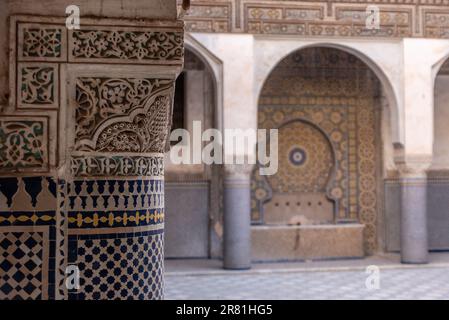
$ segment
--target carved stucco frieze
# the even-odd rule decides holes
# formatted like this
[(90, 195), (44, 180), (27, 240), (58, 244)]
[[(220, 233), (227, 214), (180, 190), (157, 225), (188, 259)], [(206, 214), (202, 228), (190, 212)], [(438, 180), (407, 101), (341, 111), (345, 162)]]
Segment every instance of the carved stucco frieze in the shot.
[(120, 78), (94, 78), (78, 78), (76, 86), (75, 141), (75, 150), (80, 151), (147, 153), (153, 152), (164, 153), (170, 118), (171, 103), (173, 94), (174, 81), (166, 79)]
[(17, 59), (20, 61), (62, 61), (66, 60), (66, 54), (67, 50), (66, 48), (67, 40), (66, 42), (67, 35), (65, 26), (61, 25), (48, 25), (36, 24), (22, 23), (18, 25), (18, 45), (17, 49), (18, 53)]
[(58, 108), (59, 104), (58, 84), (59, 80), (59, 68), (57, 64), (39, 63), (20, 63), (18, 67), (18, 90), (17, 94), (18, 102), (18, 108), (26, 109), (28, 108), (32, 109), (35, 108), (39, 109), (46, 108)]
[[(301, 1), (249, 0), (220, 0), (216, 1), (192, 0), (190, 12), (185, 16), (186, 24), (186, 30), (190, 32), (216, 32), (225, 33), (229, 32), (259, 34), (297, 35), (319, 37), (383, 37), (391, 38), (414, 37), (449, 38), (449, 0), (388, 0), (344, 1), (340, 0), (324, 1), (305, 0)], [(366, 27), (366, 10), (369, 5), (375, 5), (379, 8), (380, 16), (380, 28), (375, 30)]]
[[(64, 157), (65, 143), (76, 145), (75, 151), (89, 151), (145, 153), (164, 152), (171, 105), (173, 79), (168, 80), (166, 75), (178, 73), (184, 59), (183, 36), (183, 23), (179, 21), (148, 21), (136, 23), (132, 21), (107, 19), (85, 19), (82, 30), (67, 30), (64, 18), (23, 16), (17, 15), (10, 18), (13, 42), (10, 53), (11, 69), (11, 91), (10, 106), (3, 111), (13, 115), (17, 110), (29, 116), (42, 116), (43, 112), (47, 118), (42, 125), (46, 136), (45, 141), (41, 143), (44, 163), (39, 164), (28, 155), (39, 155), (35, 152), (26, 152), (27, 159), (5, 159), (13, 151), (6, 141), (0, 145), (3, 161), (0, 167), (0, 174), (18, 170), (22, 172), (48, 172), (56, 168), (60, 157)], [(141, 76), (121, 78), (119, 73), (102, 73), (103, 77), (79, 78), (74, 85), (77, 87), (76, 134), (65, 139), (67, 128), (56, 124), (60, 119), (64, 119), (69, 111), (64, 104), (67, 100), (65, 87), (67, 78), (64, 71), (72, 62), (105, 65), (104, 71), (109, 69), (106, 65), (139, 65), (146, 67), (166, 68), (166, 74), (159, 79), (149, 79)], [(8, 128), (2, 128), (3, 139), (12, 134)]]
[(70, 34), (69, 51), (71, 61), (79, 61), (105, 59), (109, 61), (123, 62), (138, 61), (141, 63), (152, 63), (161, 64), (168, 63), (181, 64), (183, 57), (183, 36), (182, 31), (152, 30), (145, 31), (127, 30), (106, 30), (98, 28), (84, 28), (81, 30), (75, 30)]
[(163, 156), (122, 156), (118, 155), (114, 156), (104, 155), (98, 156), (72, 156), (71, 165), (72, 175), (80, 177), (87, 176), (139, 176), (160, 177), (164, 175), (164, 161)]

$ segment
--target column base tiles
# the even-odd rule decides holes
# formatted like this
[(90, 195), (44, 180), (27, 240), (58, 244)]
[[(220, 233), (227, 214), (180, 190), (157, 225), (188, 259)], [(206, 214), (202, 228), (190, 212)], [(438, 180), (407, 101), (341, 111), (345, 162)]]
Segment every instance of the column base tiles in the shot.
[[(49, 177), (23, 177), (21, 178), (0, 178), (0, 299), (161, 299), (163, 295), (163, 251), (164, 205), (163, 180), (156, 179), (86, 180), (78, 180), (68, 184), (62, 180), (57, 181)], [(65, 286), (66, 270), (67, 265), (75, 265), (79, 268), (81, 289), (75, 291), (68, 291)]]

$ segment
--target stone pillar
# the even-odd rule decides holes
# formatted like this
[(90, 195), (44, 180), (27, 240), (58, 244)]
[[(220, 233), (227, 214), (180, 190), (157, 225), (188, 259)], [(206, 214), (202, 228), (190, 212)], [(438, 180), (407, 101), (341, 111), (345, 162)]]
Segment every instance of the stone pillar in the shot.
[[(399, 168), (401, 175), (402, 196), (401, 235), (401, 253), (403, 263), (428, 263), (427, 214), (426, 202), (427, 198), (427, 177), (426, 172), (432, 162), (434, 143), (434, 66), (443, 58), (447, 48), (447, 43), (428, 39), (411, 39), (405, 38), (402, 43), (403, 53), (403, 118), (403, 139), (403, 148)], [(420, 49), (420, 54), (415, 53)]]
[[(81, 30), (66, 30), (64, 18), (11, 16), (11, 97), (9, 106), (3, 110), (0, 119), (0, 299), (163, 299), (164, 167), (164, 155), (170, 128), (175, 79), (183, 67), (183, 23), (179, 21), (145, 21), (84, 18)], [(79, 288), (75, 276), (79, 272)]]
[(251, 224), (250, 185), (250, 177), (251, 167), (246, 165), (225, 165), (224, 188), (224, 268), (238, 270), (249, 269), (251, 266)]
[(428, 262), (428, 241), (427, 218), (427, 176), (426, 171), (429, 166), (429, 163), (414, 163), (413, 165), (409, 164), (400, 166), (401, 203), (401, 259), (402, 263), (413, 264), (423, 264)]

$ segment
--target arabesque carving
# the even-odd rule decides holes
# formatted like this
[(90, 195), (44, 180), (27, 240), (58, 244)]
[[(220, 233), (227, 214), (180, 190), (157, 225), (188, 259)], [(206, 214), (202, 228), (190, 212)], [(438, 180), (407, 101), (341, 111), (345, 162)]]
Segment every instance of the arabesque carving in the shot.
[(139, 79), (133, 78), (129, 79), (91, 78), (78, 78), (76, 89), (76, 120), (75, 137), (76, 149), (80, 151), (125, 152), (143, 153), (154, 152), (163, 152), (168, 131), (169, 117), (171, 103), (173, 80), (153, 79)]
[(46, 165), (47, 158), (46, 153), (46, 133), (44, 128), (45, 124), (41, 121), (25, 120), (4, 120), (0, 121), (0, 170), (10, 169), (11, 170), (17, 170), (25, 168), (41, 168)]
[[(363, 0), (359, 1), (351, 0), (304, 0), (300, 1), (254, 0), (192, 0), (190, 11), (185, 17), (186, 23), (186, 30), (190, 32), (235, 33), (294, 35), (320, 37), (405, 38), (410, 37), (449, 38), (449, 0)], [(374, 4), (379, 8), (380, 16), (380, 29), (367, 28), (367, 7)]]
[(117, 59), (126, 60), (153, 61), (160, 63), (164, 61), (182, 61), (184, 52), (183, 47), (183, 34), (178, 31), (137, 31), (133, 30), (129, 31), (84, 29), (74, 31), (72, 34), (73, 41), (71, 43), (73, 46), (70, 52), (73, 59)]

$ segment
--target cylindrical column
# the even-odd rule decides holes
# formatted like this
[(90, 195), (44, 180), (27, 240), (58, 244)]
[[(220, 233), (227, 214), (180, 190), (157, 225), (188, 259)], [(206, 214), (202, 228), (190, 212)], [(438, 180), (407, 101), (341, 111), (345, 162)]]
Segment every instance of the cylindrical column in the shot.
[(409, 174), (403, 175), (400, 180), (401, 186), (401, 259), (402, 263), (417, 264), (423, 264), (428, 262), (428, 242), (427, 219), (427, 178), (425, 173), (409, 175)]
[[(95, 152), (91, 151), (80, 142), (71, 153), (71, 166), (67, 207), (69, 236), (69, 250), (68, 263), (79, 268), (80, 274), (80, 288), (70, 291), (70, 299), (163, 299), (163, 266), (164, 198), (164, 154), (169, 128), (175, 73), (170, 78), (162, 79), (128, 77), (119, 77), (111, 69), (109, 77), (101, 77), (92, 76), (86, 80), (75, 72), (71, 73), (78, 83), (76, 97), (84, 97), (89, 92), (95, 92), (95, 86), (106, 87), (115, 92), (121, 92), (129, 87), (136, 93), (143, 92), (145, 96), (137, 96), (144, 101), (129, 113), (120, 117), (109, 116), (95, 128), (98, 132), (92, 142)], [(81, 110), (82, 98), (77, 98), (75, 107)], [(83, 119), (75, 118), (80, 127)], [(108, 102), (99, 97), (96, 101)], [(150, 74), (153, 69), (146, 69)]]
[(250, 170), (243, 165), (241, 169), (237, 166), (229, 170), (229, 168), (225, 171), (224, 190), (224, 268), (237, 270), (248, 269), (251, 267), (251, 222), (250, 213), (251, 209), (250, 202)]

